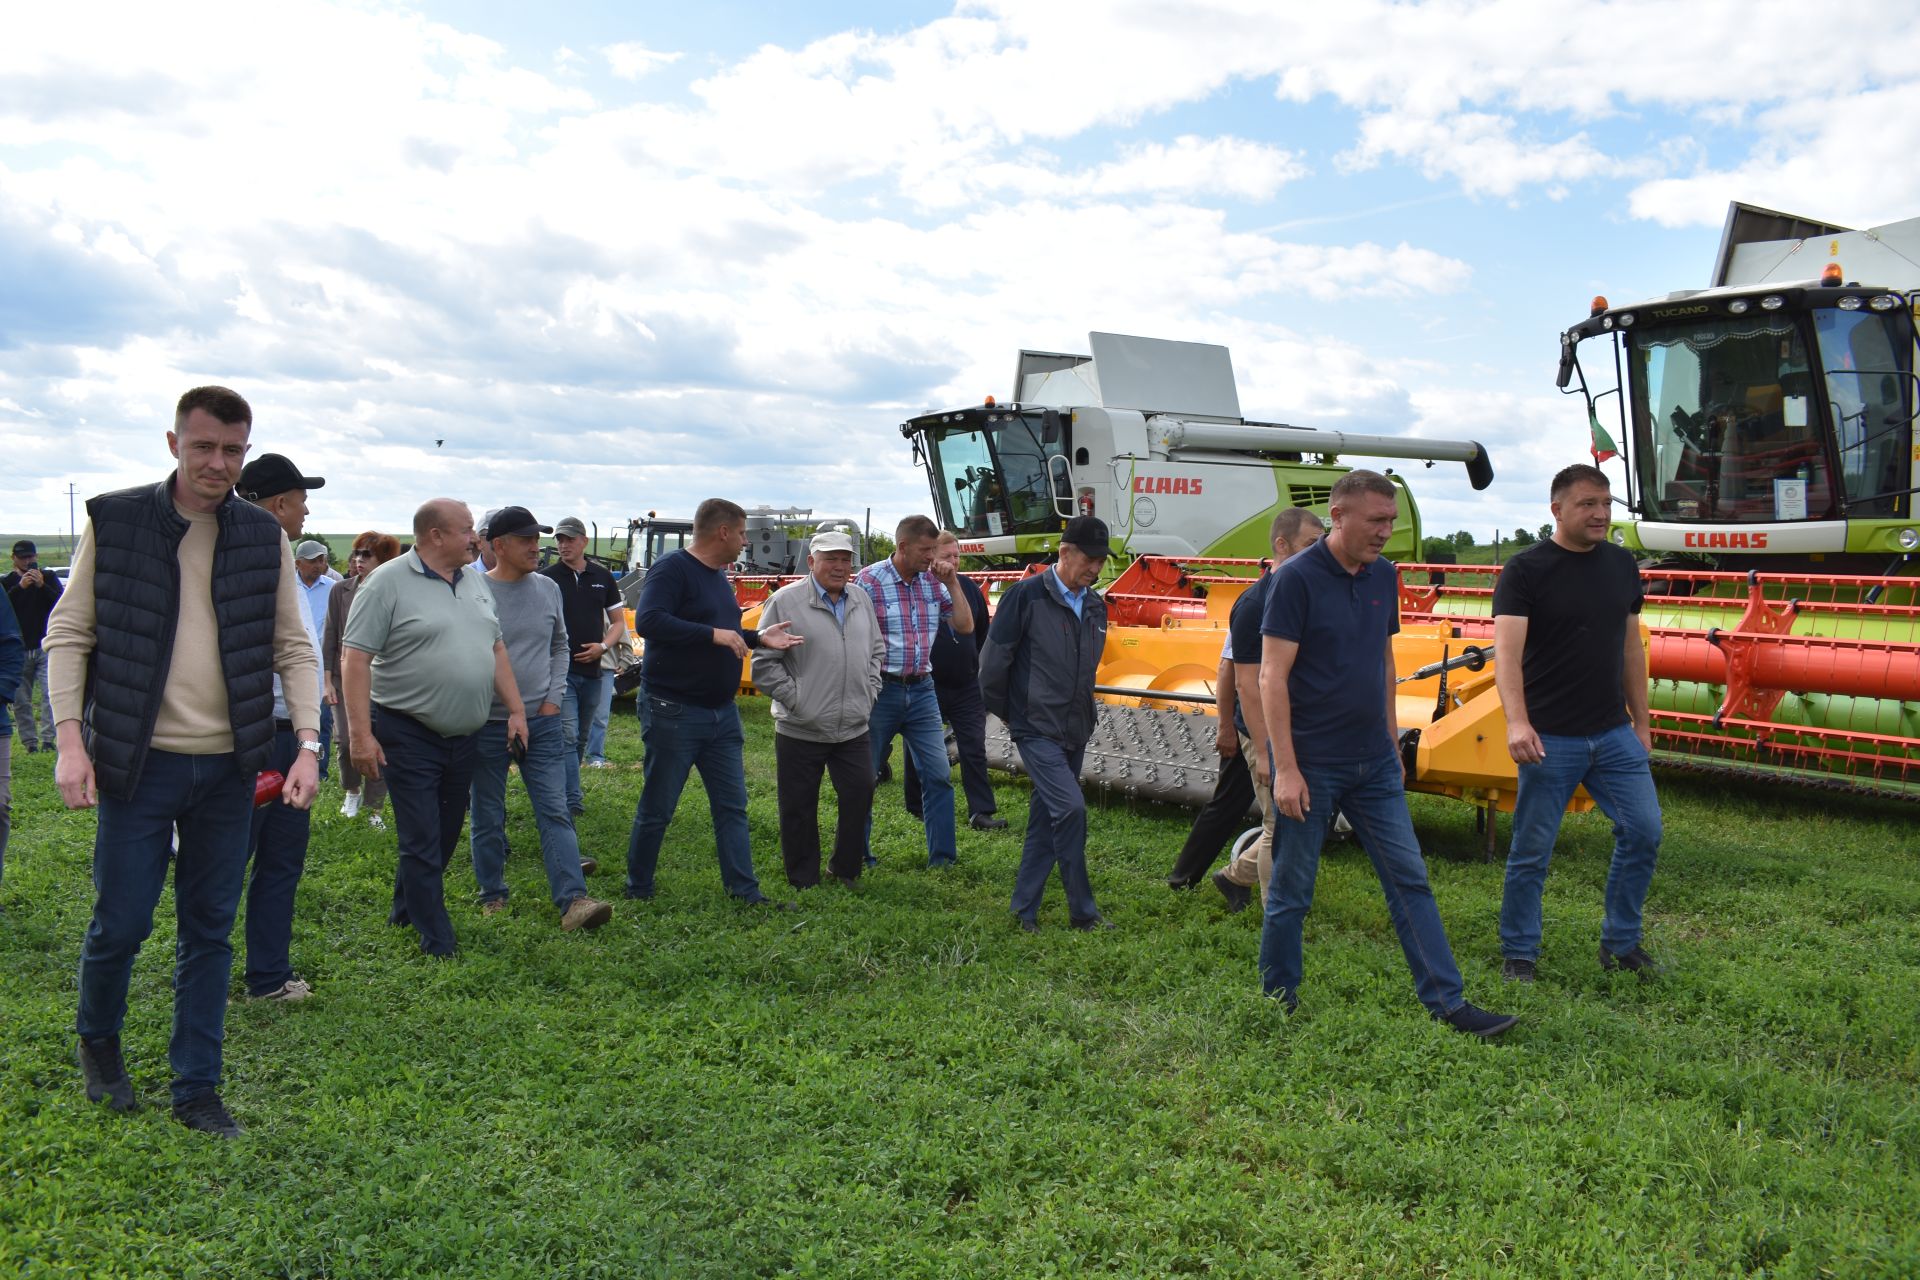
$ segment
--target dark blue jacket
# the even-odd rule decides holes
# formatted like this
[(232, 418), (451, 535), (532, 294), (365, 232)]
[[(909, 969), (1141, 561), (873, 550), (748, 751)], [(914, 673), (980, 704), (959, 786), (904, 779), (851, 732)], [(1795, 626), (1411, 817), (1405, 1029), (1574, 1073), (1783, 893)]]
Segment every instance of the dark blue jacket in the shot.
[(16, 616), (4, 593), (0, 593), (0, 737), (12, 736), (10, 705), (16, 694), (25, 663), (25, 646)]
[(1081, 616), (1076, 618), (1056, 572), (1051, 569), (1016, 583), (1002, 595), (980, 660), (982, 693), (987, 708), (1007, 724), (1013, 738), (1044, 737), (1069, 749), (1084, 747), (1095, 727), (1094, 685), (1108, 627), (1105, 600), (1091, 587), (1084, 592)]

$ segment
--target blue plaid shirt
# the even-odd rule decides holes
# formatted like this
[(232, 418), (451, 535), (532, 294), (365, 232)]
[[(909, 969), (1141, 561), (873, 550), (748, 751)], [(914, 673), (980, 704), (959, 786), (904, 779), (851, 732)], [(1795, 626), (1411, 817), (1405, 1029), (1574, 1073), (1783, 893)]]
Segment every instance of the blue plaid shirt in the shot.
[(930, 672), (932, 647), (942, 621), (953, 614), (950, 592), (929, 572), (921, 572), (910, 581), (902, 579), (890, 557), (861, 570), (853, 580), (872, 598), (885, 642), (884, 670), (888, 673), (908, 676), (925, 675)]

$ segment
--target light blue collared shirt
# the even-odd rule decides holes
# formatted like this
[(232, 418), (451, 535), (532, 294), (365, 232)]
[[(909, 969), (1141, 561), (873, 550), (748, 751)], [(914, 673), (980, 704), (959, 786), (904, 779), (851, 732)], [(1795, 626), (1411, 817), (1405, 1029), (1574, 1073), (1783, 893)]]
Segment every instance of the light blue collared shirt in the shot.
[(832, 611), (836, 619), (837, 624), (844, 628), (845, 621), (846, 589), (843, 589), (838, 599), (833, 598), (817, 580), (809, 575), (809, 580), (812, 584), (816, 592)]
[(1074, 612), (1077, 619), (1082, 616), (1085, 593), (1085, 588), (1074, 590), (1067, 587), (1056, 566), (1052, 571), (1067, 602)]

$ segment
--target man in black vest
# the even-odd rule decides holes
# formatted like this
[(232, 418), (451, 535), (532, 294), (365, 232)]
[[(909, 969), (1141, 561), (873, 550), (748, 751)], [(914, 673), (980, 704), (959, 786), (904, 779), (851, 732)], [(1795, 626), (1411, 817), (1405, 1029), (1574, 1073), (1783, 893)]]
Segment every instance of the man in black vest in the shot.
[(308, 639), (291, 547), (273, 516), (233, 494), (248, 448), (252, 412), (243, 398), (222, 387), (201, 387), (182, 396), (167, 440), (178, 469), (163, 481), (90, 498), (69, 581), (46, 634), (57, 747), (56, 784), (69, 808), (100, 806), (93, 862), (95, 902), (79, 965), (78, 1054), (89, 1098), (125, 1112), (138, 1104), (119, 1049), (132, 968), (165, 883), (174, 831), (180, 833), (174, 868), (177, 930), (171, 1063), (173, 1113), (186, 1126), (230, 1138), (241, 1131), (219, 1098), (232, 931), (244, 878), (256, 776), (270, 761), (274, 740), (273, 675), (281, 675), (298, 746), (280, 801), (298, 809), (311, 806), (318, 779), (318, 658)]

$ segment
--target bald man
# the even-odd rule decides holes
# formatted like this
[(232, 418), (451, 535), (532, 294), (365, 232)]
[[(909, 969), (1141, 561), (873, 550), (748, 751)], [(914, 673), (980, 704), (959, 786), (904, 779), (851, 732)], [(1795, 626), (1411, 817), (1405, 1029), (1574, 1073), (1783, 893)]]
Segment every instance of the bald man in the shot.
[(524, 750), (528, 739), (525, 711), (504, 641), (488, 579), (470, 567), (474, 522), (469, 508), (448, 498), (425, 503), (414, 516), (414, 549), (369, 573), (357, 592), (342, 641), (342, 689), (352, 733), (349, 750), (355, 767), (368, 778), (386, 778), (394, 811), (399, 851), (390, 924), (415, 926), (423, 952), (440, 957), (453, 954), (457, 942), (444, 903), (444, 865), (461, 838), (476, 761), (476, 733), (487, 721), (496, 696), (507, 711), (507, 746)]

